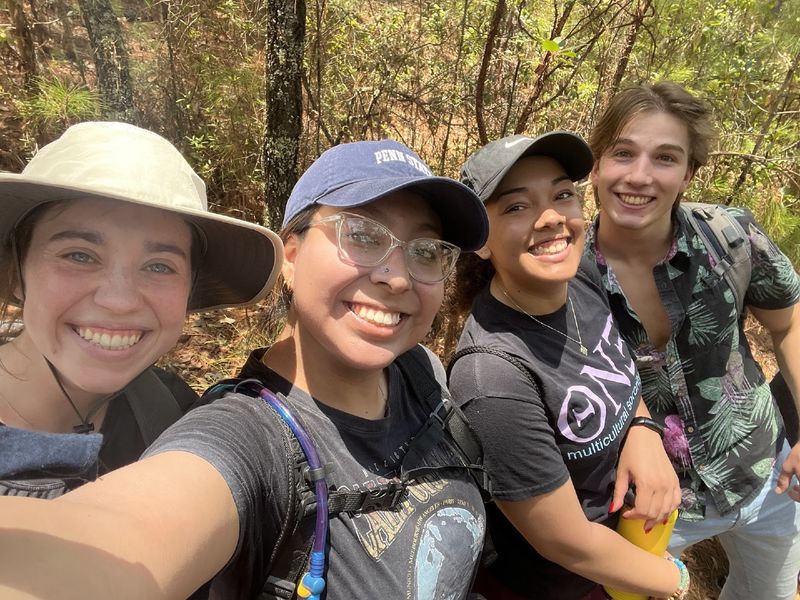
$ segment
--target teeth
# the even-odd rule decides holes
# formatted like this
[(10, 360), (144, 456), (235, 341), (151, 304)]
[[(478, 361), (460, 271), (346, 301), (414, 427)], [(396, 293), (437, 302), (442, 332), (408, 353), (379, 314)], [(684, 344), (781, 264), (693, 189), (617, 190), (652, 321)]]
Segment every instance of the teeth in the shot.
[(634, 195), (620, 194), (619, 196), (623, 203), (636, 206), (644, 205), (652, 200), (652, 197), (648, 196), (640, 196)]
[(533, 247), (531, 253), (534, 255), (553, 255), (564, 251), (568, 245), (568, 240), (564, 238), (538, 244)]
[(111, 350), (121, 350), (129, 348), (138, 342), (142, 336), (142, 332), (130, 330), (125, 332), (112, 334), (105, 332), (99, 332), (87, 327), (79, 327), (76, 332), (84, 339), (104, 349)]
[(400, 313), (392, 312), (387, 312), (372, 308), (360, 305), (353, 305), (352, 310), (356, 315), (363, 319), (382, 326), (395, 326), (400, 322), (401, 318)]

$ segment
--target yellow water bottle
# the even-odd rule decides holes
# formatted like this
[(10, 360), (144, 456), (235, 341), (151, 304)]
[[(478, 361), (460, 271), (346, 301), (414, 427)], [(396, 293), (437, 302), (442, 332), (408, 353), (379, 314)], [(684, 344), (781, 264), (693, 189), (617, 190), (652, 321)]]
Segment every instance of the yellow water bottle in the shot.
[[(677, 509), (670, 514), (666, 523), (657, 523), (647, 534), (644, 530), (644, 520), (619, 518), (617, 532), (626, 539), (637, 546), (657, 556), (663, 556), (666, 551), (673, 528), (677, 518)], [(614, 600), (648, 600), (648, 596), (609, 588), (605, 588), (607, 595)], [(625, 505), (620, 512), (624, 513), (631, 508)]]

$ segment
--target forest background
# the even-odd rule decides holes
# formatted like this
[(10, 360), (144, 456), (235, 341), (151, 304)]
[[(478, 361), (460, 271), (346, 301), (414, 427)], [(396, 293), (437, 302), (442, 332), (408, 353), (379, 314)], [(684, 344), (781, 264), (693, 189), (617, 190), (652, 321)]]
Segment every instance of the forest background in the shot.
[[(391, 137), (417, 150), (437, 173), (457, 177), (459, 165), (484, 142), (506, 135), (568, 128), (586, 136), (611, 96), (626, 85), (669, 78), (708, 100), (721, 133), (708, 165), (699, 172), (686, 197), (691, 200), (747, 206), (797, 266), (800, 262), (800, 0), (286, 0), (0, 0), (0, 170), (19, 172), (36, 149), (58, 136), (69, 124), (92, 119), (125, 120), (161, 133), (177, 146), (206, 181), (211, 209), (279, 228), (283, 205), (299, 173), (325, 149), (342, 142)], [(235, 372), (248, 349), (270, 340), (259, 309), (196, 315), (190, 320), (180, 345), (166, 361), (198, 389)], [(693, 575), (692, 599), (715, 598), (727, 567), (719, 547), (707, 542), (688, 556)], [(771, 371), (768, 343), (755, 325), (748, 332)], [(452, 340), (440, 336), (429, 341), (445, 357), (452, 349)], [(587, 216), (595, 209), (588, 197)]]

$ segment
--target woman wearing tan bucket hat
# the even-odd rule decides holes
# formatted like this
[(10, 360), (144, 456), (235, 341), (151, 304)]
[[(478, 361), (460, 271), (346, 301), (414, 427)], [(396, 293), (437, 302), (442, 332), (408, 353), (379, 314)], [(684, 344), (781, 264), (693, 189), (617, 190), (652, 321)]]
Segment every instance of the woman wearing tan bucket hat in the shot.
[[(262, 299), (271, 288), (283, 259), (281, 239), (263, 227), (208, 212), (204, 184), (177, 150), (158, 134), (120, 122), (91, 122), (72, 126), (57, 140), (39, 150), (21, 174), (0, 174), (0, 337), (12, 338), (0, 350), (0, 495), (28, 495), (51, 498), (105, 472), (133, 462), (158, 435), (187, 410), (196, 396), (182, 381), (151, 366), (178, 341), (187, 312), (250, 304)], [(9, 336), (15, 315), (22, 319), (20, 334)]]

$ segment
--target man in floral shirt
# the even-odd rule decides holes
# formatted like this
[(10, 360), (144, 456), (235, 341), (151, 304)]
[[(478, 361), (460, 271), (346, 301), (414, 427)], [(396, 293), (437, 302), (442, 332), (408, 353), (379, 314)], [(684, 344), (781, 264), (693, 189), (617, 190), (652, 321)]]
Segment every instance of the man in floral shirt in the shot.
[[(675, 84), (664, 82), (649, 86), (638, 86), (618, 93), (598, 123), (590, 140), (597, 161), (590, 177), (601, 211), (587, 238), (586, 251), (598, 264), (620, 331), (634, 353), (643, 383), (643, 396), (653, 417), (665, 426), (665, 447), (680, 477), (683, 490), (682, 510), (669, 549), (675, 555), (693, 543), (717, 535), (729, 556), (730, 573), (720, 598), (748, 600), (793, 600), (800, 559), (800, 488), (791, 478), (800, 474), (800, 445), (790, 449), (785, 440), (784, 425), (758, 363), (754, 360), (743, 330), (743, 321), (728, 283), (713, 271), (713, 258), (676, 206), (697, 170), (706, 160), (714, 133), (705, 104)], [(740, 223), (750, 246), (752, 273), (744, 304), (771, 335), (778, 363), (796, 399), (800, 380), (800, 281), (791, 263), (766, 236), (747, 210), (730, 208), (729, 213)]]

